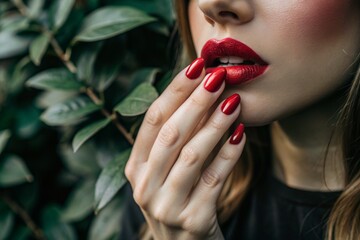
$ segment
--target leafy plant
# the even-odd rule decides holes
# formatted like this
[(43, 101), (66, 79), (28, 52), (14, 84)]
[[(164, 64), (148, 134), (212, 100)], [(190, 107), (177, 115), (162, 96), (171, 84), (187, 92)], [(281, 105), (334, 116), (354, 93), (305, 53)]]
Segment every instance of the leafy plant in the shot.
[(121, 189), (126, 182), (123, 171), (133, 143), (145, 112), (169, 82), (171, 73), (173, 45), (169, 44), (174, 20), (171, 1), (163, 0), (29, 0), (2, 0), (0, 4), (0, 224), (0, 239), (115, 239), (119, 230), (123, 199)]

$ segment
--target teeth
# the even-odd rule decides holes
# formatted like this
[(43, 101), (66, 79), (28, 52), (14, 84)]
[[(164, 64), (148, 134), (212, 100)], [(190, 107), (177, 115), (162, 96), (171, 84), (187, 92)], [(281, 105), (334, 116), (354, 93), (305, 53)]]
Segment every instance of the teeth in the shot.
[(221, 64), (240, 64), (244, 62), (244, 59), (243, 59), (239, 57), (232, 56), (229, 56), (225, 57), (220, 57), (219, 60)]
[(229, 63), (229, 57), (220, 57), (219, 59), (220, 63), (225, 64)]
[(244, 62), (244, 59), (240, 58), (241, 57), (236, 57), (230, 56), (229, 59), (229, 63), (234, 64), (240, 64)]

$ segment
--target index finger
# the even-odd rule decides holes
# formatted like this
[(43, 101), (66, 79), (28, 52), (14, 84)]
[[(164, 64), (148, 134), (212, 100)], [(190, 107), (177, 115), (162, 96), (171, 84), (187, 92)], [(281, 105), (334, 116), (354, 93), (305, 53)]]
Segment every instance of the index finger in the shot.
[(132, 153), (130, 157), (131, 161), (138, 162), (146, 162), (150, 151), (155, 140), (162, 126), (190, 95), (200, 83), (205, 76), (204, 65), (204, 58), (197, 58), (186, 68), (179, 73), (160, 96), (154, 102), (150, 107), (146, 114), (133, 147)]

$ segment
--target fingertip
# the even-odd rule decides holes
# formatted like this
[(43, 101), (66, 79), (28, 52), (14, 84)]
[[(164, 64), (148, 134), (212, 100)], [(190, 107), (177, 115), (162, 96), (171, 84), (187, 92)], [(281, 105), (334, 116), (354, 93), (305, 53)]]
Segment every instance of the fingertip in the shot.
[(221, 105), (221, 110), (224, 114), (229, 115), (231, 115), (238, 107), (240, 105), (241, 99), (239, 94), (236, 93), (225, 99)]
[(203, 71), (204, 70), (205, 62), (203, 58), (196, 58), (187, 68), (185, 74), (187, 78), (191, 80), (195, 80), (195, 79), (199, 78)]
[(229, 140), (229, 143), (233, 145), (237, 145), (241, 142), (244, 137), (244, 133), (245, 127), (243, 123), (240, 123), (236, 128), (232, 135), (231, 136)]

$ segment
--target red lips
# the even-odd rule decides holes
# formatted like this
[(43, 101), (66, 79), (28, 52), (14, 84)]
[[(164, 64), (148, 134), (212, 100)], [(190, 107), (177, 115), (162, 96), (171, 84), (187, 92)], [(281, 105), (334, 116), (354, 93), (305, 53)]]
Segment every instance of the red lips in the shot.
[[(201, 57), (205, 59), (205, 64), (206, 72), (210, 73), (214, 71), (220, 67), (226, 67), (227, 75), (225, 80), (227, 84), (233, 85), (237, 84), (241, 84), (257, 77), (264, 73), (264, 71), (268, 68), (268, 64), (254, 51), (250, 48), (244, 44), (238, 41), (231, 38), (227, 38), (220, 40), (212, 39), (206, 42), (203, 48), (201, 53)], [(220, 65), (219, 59), (222, 57), (237, 57), (245, 60), (241, 63), (234, 63), (237, 65)]]

